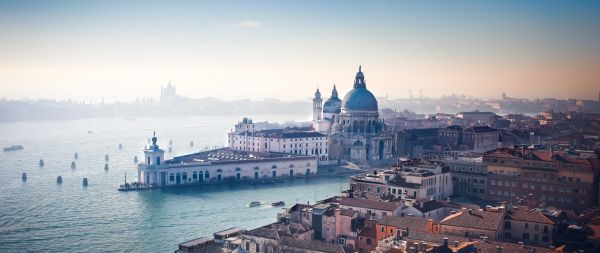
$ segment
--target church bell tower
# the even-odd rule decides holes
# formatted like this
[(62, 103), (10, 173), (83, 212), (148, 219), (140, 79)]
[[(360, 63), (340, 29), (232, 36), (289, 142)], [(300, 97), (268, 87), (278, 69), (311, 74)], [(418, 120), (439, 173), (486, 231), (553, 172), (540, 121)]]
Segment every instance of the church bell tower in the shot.
[(313, 121), (317, 121), (322, 119), (322, 100), (320, 92), (318, 88), (315, 93), (315, 97), (313, 99)]

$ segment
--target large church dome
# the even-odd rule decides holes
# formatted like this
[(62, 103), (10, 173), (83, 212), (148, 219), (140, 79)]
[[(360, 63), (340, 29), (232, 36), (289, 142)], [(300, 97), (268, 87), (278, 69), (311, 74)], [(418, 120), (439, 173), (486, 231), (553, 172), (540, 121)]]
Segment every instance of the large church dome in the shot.
[(378, 111), (378, 106), (377, 101), (375, 97), (371, 92), (366, 89), (366, 85), (364, 79), (364, 75), (361, 70), (361, 67), (359, 67), (359, 71), (357, 72), (353, 89), (346, 94), (343, 100), (342, 104), (342, 108), (346, 110), (363, 111)]

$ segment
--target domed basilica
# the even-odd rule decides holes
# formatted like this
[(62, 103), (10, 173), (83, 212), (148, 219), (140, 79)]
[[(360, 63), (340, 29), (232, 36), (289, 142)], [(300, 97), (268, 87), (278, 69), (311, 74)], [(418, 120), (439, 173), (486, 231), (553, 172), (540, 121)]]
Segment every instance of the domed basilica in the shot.
[(378, 104), (374, 95), (367, 89), (363, 72), (359, 66), (359, 70), (356, 75), (353, 88), (344, 96), (343, 100), (339, 100), (336, 86), (334, 85), (331, 97), (322, 105), (321, 92), (317, 89), (313, 102), (313, 127), (318, 131), (329, 135), (329, 158), (332, 162), (336, 160), (339, 162), (347, 161), (372, 164), (393, 159), (393, 134), (385, 131), (385, 126), (383, 120), (379, 119)]

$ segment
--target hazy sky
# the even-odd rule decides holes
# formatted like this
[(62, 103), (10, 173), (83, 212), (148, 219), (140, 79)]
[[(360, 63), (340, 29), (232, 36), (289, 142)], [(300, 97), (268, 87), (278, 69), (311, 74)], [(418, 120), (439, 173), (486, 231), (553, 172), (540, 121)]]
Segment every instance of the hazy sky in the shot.
[(416, 96), (420, 88), (425, 96), (438, 96), (456, 93), (484, 97), (499, 97), (504, 90), (510, 96), (531, 98), (548, 97), (596, 99), (600, 85), (600, 1), (313, 1), (4, 1), (0, 0), (0, 97), (15, 99), (24, 97), (99, 100), (103, 95), (107, 101), (131, 101), (138, 97), (157, 97), (161, 86), (172, 80), (181, 95), (193, 97), (211, 96), (230, 100), (242, 98), (261, 99), (304, 100), (313, 94), (318, 85), (327, 97), (334, 82), (342, 95), (350, 89), (358, 65), (362, 64), (368, 88), (378, 96), (407, 97), (410, 88)]

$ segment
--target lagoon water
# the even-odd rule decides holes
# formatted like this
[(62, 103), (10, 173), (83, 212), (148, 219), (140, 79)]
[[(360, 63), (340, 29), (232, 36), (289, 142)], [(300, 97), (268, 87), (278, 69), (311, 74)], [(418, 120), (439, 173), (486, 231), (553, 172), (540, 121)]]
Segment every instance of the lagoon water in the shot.
[[(322, 178), (264, 185), (233, 185), (199, 186), (139, 192), (118, 192), (117, 187), (124, 182), (126, 172), (128, 181), (132, 180), (136, 171), (133, 156), (143, 157), (142, 150), (155, 130), (160, 144), (166, 150), (171, 139), (174, 152), (165, 154), (166, 158), (197, 151), (206, 147), (222, 146), (226, 144), (226, 134), (241, 117), (224, 117), (124, 118), (36, 122), (17, 122), (0, 124), (0, 146), (23, 145), (25, 150), (0, 153), (0, 252), (173, 252), (181, 242), (203, 236), (211, 236), (213, 232), (234, 226), (249, 229), (273, 222), (281, 209), (270, 207), (269, 202), (284, 200), (287, 206), (297, 202), (305, 203), (335, 195), (347, 187), (347, 178)], [(280, 122), (287, 120), (305, 120), (301, 117), (259, 116), (254, 121), (266, 120)], [(267, 205), (251, 209), (246, 205), (255, 199)], [(105, 153), (109, 156), (109, 171), (104, 171)], [(89, 186), (84, 188), (81, 183), (84, 177), (88, 178)], [(60, 174), (64, 182), (59, 186), (55, 180)], [(27, 172), (27, 181), (23, 182), (20, 175)], [(45, 167), (39, 167), (37, 162), (44, 159)], [(76, 162), (76, 169), (71, 169), (71, 161)], [(74, 153), (78, 153), (78, 158), (74, 159)], [(196, 145), (190, 148), (190, 141)]]

